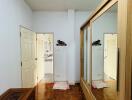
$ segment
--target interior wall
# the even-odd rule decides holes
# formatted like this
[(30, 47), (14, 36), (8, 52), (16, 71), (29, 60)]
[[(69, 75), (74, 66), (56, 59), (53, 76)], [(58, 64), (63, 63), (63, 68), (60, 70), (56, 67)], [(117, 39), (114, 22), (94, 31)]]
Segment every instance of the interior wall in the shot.
[(0, 53), (0, 94), (7, 90), (8, 89), (12, 87), (12, 88), (21, 87), (21, 77), (20, 54), (20, 30), (19, 25), (22, 25), (26, 27), (31, 29), (32, 27), (32, 10), (25, 4), (24, 0), (0, 0), (0, 36), (0, 48), (1, 46)]
[(101, 44), (103, 45), (99, 46), (93, 46), (92, 49), (92, 79), (95, 80), (102, 80), (104, 77), (104, 33), (117, 33), (117, 13), (115, 12), (108, 12), (110, 13), (106, 13), (99, 18), (100, 19), (95, 20), (93, 24), (92, 25), (92, 30), (93, 34), (92, 37), (92, 41), (101, 40)]
[[(80, 27), (85, 21), (88, 17), (89, 16), (89, 12), (80, 12), (72, 10), (68, 10), (70, 11), (60, 12), (49, 12), (43, 11), (45, 12), (33, 12), (33, 27), (34, 31), (39, 32), (53, 32), (54, 34), (54, 56), (55, 58), (54, 63), (54, 67), (57, 72), (56, 71), (55, 77), (57, 78), (61, 78), (61, 74), (66, 72), (67, 74), (66, 76), (69, 81), (72, 82), (79, 82), (80, 78)], [(63, 48), (65, 48), (62, 53), (61, 50), (62, 52), (61, 48), (63, 47), (57, 47), (56, 45), (56, 41), (60, 39), (67, 43), (68, 46)], [(62, 67), (62, 66), (66, 68), (64, 71), (59, 68)], [(61, 57), (64, 57), (64, 59), (59, 58)], [(61, 52), (61, 54), (59, 53), (58, 55), (58, 52)]]

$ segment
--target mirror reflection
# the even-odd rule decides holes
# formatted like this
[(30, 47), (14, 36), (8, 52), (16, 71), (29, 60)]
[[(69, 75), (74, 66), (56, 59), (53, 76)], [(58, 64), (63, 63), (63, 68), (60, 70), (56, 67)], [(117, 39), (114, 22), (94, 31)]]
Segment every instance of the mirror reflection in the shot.
[(84, 66), (83, 71), (84, 69), (83, 73), (84, 71), (83, 75), (84, 73), (83, 77), (86, 82), (87, 80), (87, 70), (86, 72), (87, 68), (87, 29), (85, 27), (84, 32)]
[(87, 31), (87, 82), (90, 86), (91, 82), (91, 76), (90, 78), (91, 74), (91, 67), (90, 63), (91, 59), (90, 61), (91, 57), (90, 59), (91, 56), (90, 53), (91, 55), (90, 47), (91, 49), (90, 41), (91, 41), (90, 37), (91, 39), (90, 34), (90, 26), (88, 26)]
[(83, 38), (84, 42), (83, 40), (84, 46), (83, 44), (84, 48), (83, 51), (84, 49), (83, 54), (84, 60), (83, 73), (83, 77), (84, 81), (90, 85), (90, 81), (91, 83), (90, 78), (91, 80), (90, 76), (91, 72), (90, 63), (90, 45), (91, 47), (90, 42), (90, 28), (88, 25), (85, 29), (84, 27), (84, 36), (83, 34), (84, 37)]
[(92, 23), (92, 91), (97, 100), (102, 100), (103, 97), (103, 100), (116, 100), (118, 83), (117, 85), (118, 80), (117, 61), (117, 40), (118, 33), (117, 28), (117, 4), (116, 4), (113, 6), (108, 10), (104, 13)]

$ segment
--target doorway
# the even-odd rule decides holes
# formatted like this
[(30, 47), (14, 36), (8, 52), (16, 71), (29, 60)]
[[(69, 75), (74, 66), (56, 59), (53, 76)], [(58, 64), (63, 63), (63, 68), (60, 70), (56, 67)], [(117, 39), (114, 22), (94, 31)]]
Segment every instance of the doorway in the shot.
[(113, 82), (117, 80), (117, 34), (104, 34), (104, 81), (113, 81)]
[(54, 49), (53, 51), (54, 46), (53, 45), (54, 37), (53, 33), (36, 34), (36, 33), (31, 30), (21, 26), (20, 28), (21, 44), (21, 76), (22, 82), (21, 80), (22, 88), (31, 88), (33, 87), (42, 80), (43, 81), (44, 79), (44, 82), (52, 82), (54, 81), (53, 76), (53, 72), (54, 72), (53, 67), (53, 63), (54, 59), (53, 54)]
[(42, 77), (43, 75), (43, 78), (44, 82), (49, 83), (54, 81), (53, 77), (54, 75), (54, 66), (53, 68), (54, 64), (54, 37), (53, 33), (38, 33), (37, 36), (37, 50), (38, 58), (37, 56), (38, 60), (38, 65), (41, 66), (42, 66), (39, 71), (40, 73), (43, 72), (40, 76)]

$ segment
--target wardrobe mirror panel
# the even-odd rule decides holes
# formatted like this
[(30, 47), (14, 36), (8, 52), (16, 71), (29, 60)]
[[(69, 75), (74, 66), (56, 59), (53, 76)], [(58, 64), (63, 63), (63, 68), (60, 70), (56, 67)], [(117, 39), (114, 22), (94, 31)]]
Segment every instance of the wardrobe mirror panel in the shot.
[(91, 38), (90, 33), (91, 35), (90, 30), (90, 26), (88, 26), (87, 29), (87, 82), (90, 86), (91, 82), (91, 65), (90, 63), (91, 59), (90, 61), (91, 57)]
[[(95, 20), (92, 23), (92, 91), (97, 100), (116, 100), (118, 88), (118, 50), (117, 44), (118, 34), (117, 26), (118, 24), (118, 12), (118, 4), (116, 3), (110, 8)], [(98, 89), (98, 94), (97, 92)]]
[(84, 35), (83, 36), (83, 41), (84, 39), (83, 44), (84, 47), (83, 52), (83, 56), (84, 57), (83, 60), (84, 58), (83, 62), (84, 60), (83, 64), (84, 62), (83, 67), (83, 78), (86, 83), (90, 84), (91, 82), (91, 72), (90, 59), (90, 51), (91, 53), (90, 49), (91, 45), (90, 44), (90, 26), (86, 26), (83, 31)]
[(83, 64), (84, 62), (83, 67), (83, 75), (84, 81), (87, 81), (87, 28), (84, 28), (83, 33), (84, 31), (84, 35), (82, 36), (84, 36), (83, 39), (84, 40), (83, 43), (84, 50), (83, 48), (84, 52), (83, 50), (83, 55), (84, 59), (83, 57), (84, 61)]

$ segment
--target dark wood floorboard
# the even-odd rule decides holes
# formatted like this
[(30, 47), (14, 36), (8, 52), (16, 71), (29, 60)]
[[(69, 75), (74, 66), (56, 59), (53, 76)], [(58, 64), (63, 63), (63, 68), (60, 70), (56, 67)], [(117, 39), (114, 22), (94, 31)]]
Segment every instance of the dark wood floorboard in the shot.
[(96, 98), (96, 100), (116, 100), (117, 96), (116, 87), (116, 81), (108, 81), (107, 84), (108, 82), (109, 86), (108, 88), (98, 89), (92, 88), (92, 92)]
[(35, 88), (12, 88), (8, 90), (0, 96), (0, 100), (35, 100)]
[(38, 85), (36, 96), (36, 99), (39, 100), (85, 100), (84, 95), (81, 89), (80, 84), (77, 84), (73, 86), (70, 86), (70, 89), (66, 90), (54, 90), (52, 89), (54, 84), (52, 83), (47, 83), (45, 84), (44, 82), (40, 82)]

